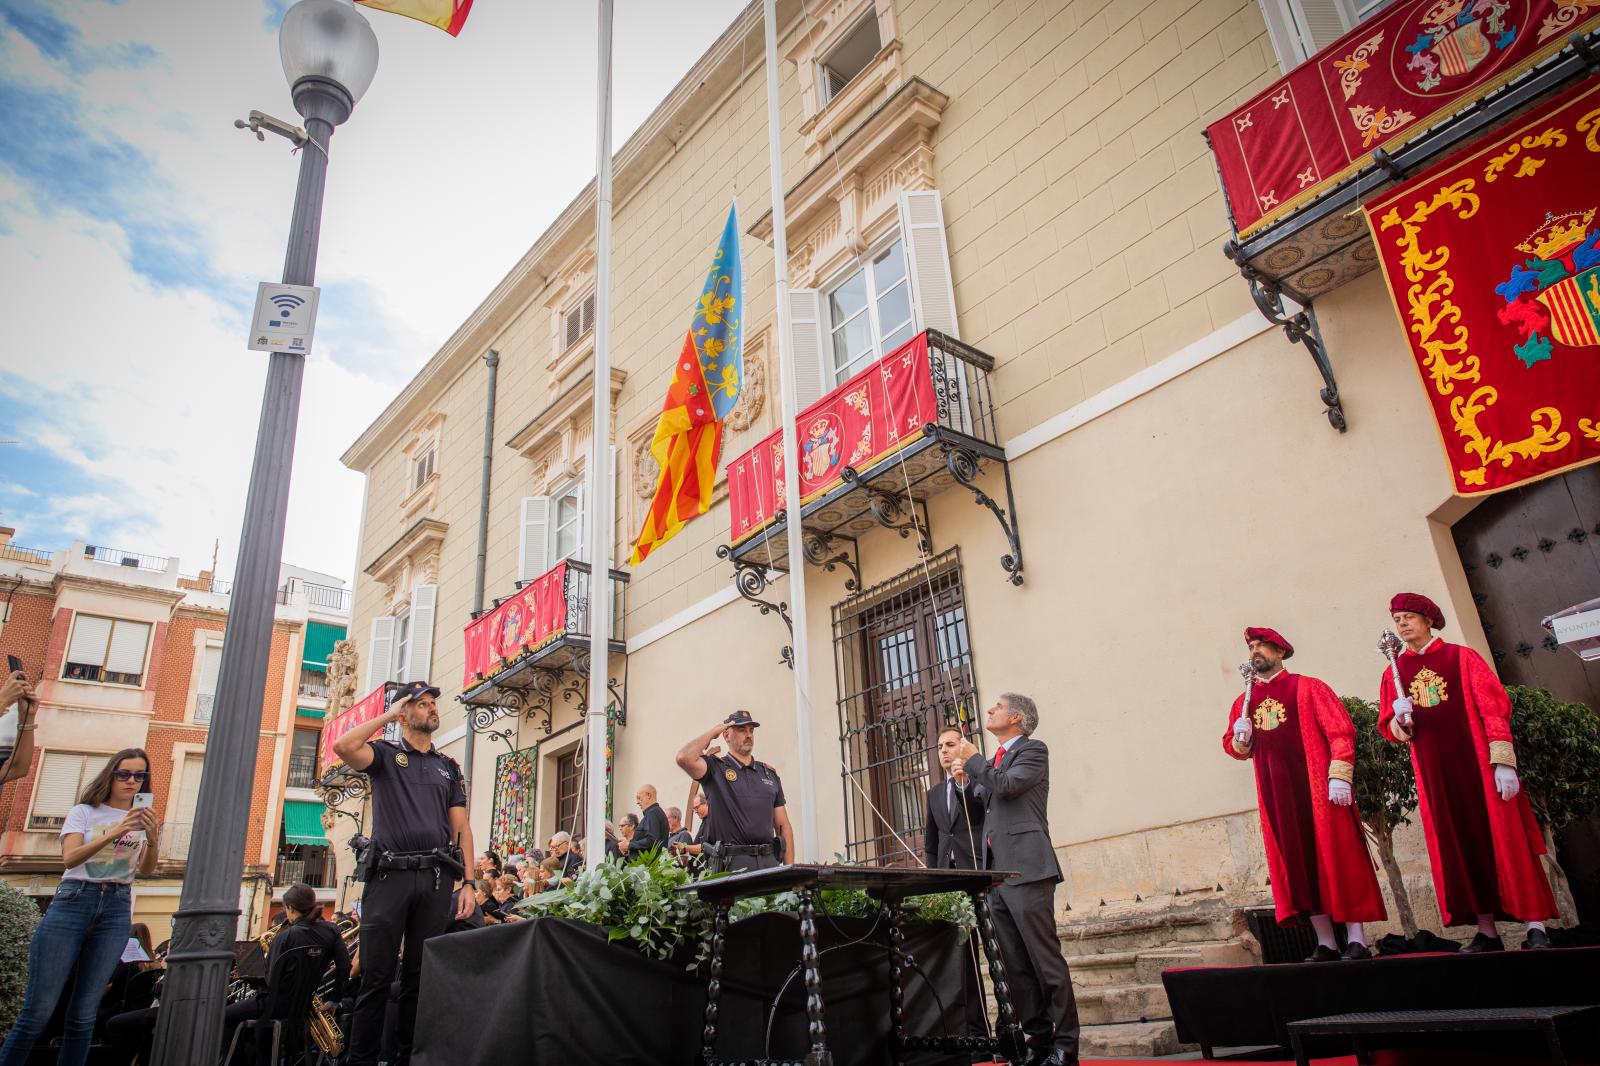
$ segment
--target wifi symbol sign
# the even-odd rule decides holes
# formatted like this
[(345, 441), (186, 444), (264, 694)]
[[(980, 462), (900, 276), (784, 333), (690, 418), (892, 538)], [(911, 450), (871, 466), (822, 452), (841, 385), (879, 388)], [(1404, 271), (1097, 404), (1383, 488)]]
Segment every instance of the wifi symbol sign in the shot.
[(286, 319), (290, 317), (294, 309), (298, 308), (306, 302), (302, 297), (292, 294), (277, 294), (271, 298), (271, 303), (279, 308), (279, 316)]

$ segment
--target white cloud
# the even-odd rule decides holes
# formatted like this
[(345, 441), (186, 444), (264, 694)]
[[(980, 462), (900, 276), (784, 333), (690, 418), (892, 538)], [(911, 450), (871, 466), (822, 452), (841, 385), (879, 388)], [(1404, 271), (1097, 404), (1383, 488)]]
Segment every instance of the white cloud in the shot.
[[(25, 384), (29, 442), (82, 474), (83, 485), (5, 484), (12, 507), (61, 532), (149, 554), (179, 555), (190, 573), (209, 562), (213, 537), (222, 541), (222, 572), (232, 571), (264, 380), (265, 357), (244, 350), (244, 315), (257, 281), (278, 276), (298, 163), (279, 138), (259, 144), (231, 126), (252, 108), (294, 117), (261, 5), (189, 0), (183, 3), (50, 6), (82, 34), (77, 68), (0, 27), (0, 64), (9, 82), (75, 102), (77, 126), (58, 130), (65, 148), (135, 146), (145, 158), (59, 184), (0, 170), (0, 314), (8, 326), (0, 368)], [(383, 53), (376, 83), (332, 144), (318, 283), (360, 304), (325, 303), (317, 347), (306, 369), (284, 559), (336, 574), (352, 576), (362, 485), (337, 457), (468, 314), (593, 174), (594, 18), (586, 6), (484, 2), (458, 40), (411, 21), (370, 11)], [(730, 0), (661, 6), (624, 0), (617, 13), (617, 141), (619, 145), (743, 6)], [(103, 62), (142, 44), (159, 54), (140, 64)], [(29, 491), (45, 494), (48, 505), (16, 506)]]

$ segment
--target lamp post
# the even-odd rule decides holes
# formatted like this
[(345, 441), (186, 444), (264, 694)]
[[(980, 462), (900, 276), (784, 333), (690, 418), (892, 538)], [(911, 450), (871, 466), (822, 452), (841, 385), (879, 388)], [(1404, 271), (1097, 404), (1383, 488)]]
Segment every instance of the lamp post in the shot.
[[(156, 1066), (187, 1066), (218, 1061), (221, 1049), (225, 990), (232, 962), (251, 793), (238, 784), (254, 780), (262, 703), (270, 649), (304, 363), (303, 354), (272, 352), (267, 374), (216, 696), (179, 908), (174, 915), (172, 939), (155, 1036)], [(282, 278), (284, 284), (313, 285), (330, 138), (335, 127), (345, 121), (375, 76), (379, 47), (372, 28), (349, 0), (301, 0), (286, 13), (280, 31), (280, 57), (296, 108), (307, 124)]]

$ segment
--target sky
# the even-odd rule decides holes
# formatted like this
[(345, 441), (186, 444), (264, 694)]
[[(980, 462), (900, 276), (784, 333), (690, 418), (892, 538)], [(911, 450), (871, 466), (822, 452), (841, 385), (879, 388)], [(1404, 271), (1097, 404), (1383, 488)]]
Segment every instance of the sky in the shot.
[[(264, 144), (232, 125), (254, 108), (299, 125), (278, 60), (276, 31), (290, 0), (0, 0), (0, 442), (0, 525), (15, 527), (18, 545), (61, 551), (77, 540), (152, 556), (177, 556), (186, 575), (209, 567), (216, 543), (219, 577), (232, 577), (268, 357), (245, 348), (257, 283), (279, 280), (298, 164), (288, 141), (269, 135)], [(366, 11), (382, 48), (375, 83), (332, 139), (317, 280), (322, 292), (313, 350), (306, 364), (283, 560), (351, 580), (364, 481), (338, 458), (593, 177), (595, 161), (596, 7), (545, 0), (478, 0), (459, 38), (390, 13)], [(614, 144), (620, 146), (739, 13), (742, 0), (616, 0)]]

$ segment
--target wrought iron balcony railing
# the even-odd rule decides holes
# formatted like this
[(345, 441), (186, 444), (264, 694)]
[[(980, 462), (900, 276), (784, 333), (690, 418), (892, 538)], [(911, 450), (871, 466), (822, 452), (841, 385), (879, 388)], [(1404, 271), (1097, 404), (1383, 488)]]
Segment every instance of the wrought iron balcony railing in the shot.
[[(460, 701), (468, 706), (472, 727), (485, 733), (502, 714), (515, 712), (542, 719), (543, 731), (550, 733), (556, 699), (585, 706), (591, 671), (589, 657), (592, 568), (588, 563), (569, 558), (520, 588), (465, 626), (465, 674)], [(611, 655), (625, 655), (626, 592), (630, 576), (623, 571), (609, 570), (612, 609)], [(625, 712), (625, 690), (606, 672), (606, 684), (617, 704), (619, 719)]]
[[(956, 484), (968, 490), (998, 521), (1010, 548), (999, 562), (1011, 583), (1022, 584), (1023, 565), (1011, 479), (997, 428), (989, 376), (995, 365), (991, 355), (930, 329), (870, 365), (799, 414), (797, 422), (804, 555), (807, 562), (831, 571), (842, 565), (852, 573), (846, 589), (860, 590), (858, 537), (875, 528), (889, 528), (914, 541), (925, 555), (933, 550), (925, 500)], [(741, 593), (759, 593), (767, 572), (789, 570), (781, 434), (776, 433), (729, 464), (731, 543), (718, 551), (734, 562)], [(1003, 473), (1005, 499), (999, 502), (979, 486), (983, 473), (993, 465)]]
[(312, 788), (317, 784), (317, 756), (313, 754), (290, 754), (287, 783), (289, 787)]

